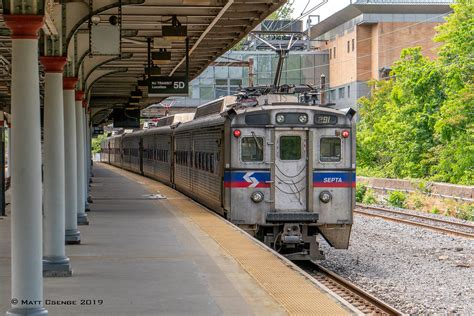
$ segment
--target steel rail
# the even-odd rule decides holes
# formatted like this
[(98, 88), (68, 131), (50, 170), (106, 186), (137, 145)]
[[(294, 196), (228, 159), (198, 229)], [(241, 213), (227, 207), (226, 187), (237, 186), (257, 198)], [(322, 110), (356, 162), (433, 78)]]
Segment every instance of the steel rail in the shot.
[[(380, 214), (373, 213), (364, 211), (360, 209), (355, 209), (354, 212), (360, 214), (373, 217), (376, 217), (392, 221), (425, 228), (435, 231), (443, 232), (448, 234), (470, 238), (470, 239), (474, 239), (474, 234), (472, 233), (436, 226), (411, 220), (403, 219)], [(430, 217), (416, 214), (415, 215), (394, 210), (357, 204), (357, 206), (370, 210), (371, 209), (377, 211), (382, 211), (382, 212), (418, 218), (431, 221), (450, 225), (463, 227), (474, 228), (473, 225), (466, 224), (462, 223), (458, 223), (447, 221), (440, 219), (434, 219)]]
[(316, 262), (314, 261), (309, 261), (311, 268), (316, 268), (316, 271), (310, 271), (310, 273), (313, 277), (332, 291), (347, 301), (363, 313), (373, 315), (404, 315), (403, 313), (372, 295), (351, 282), (331, 271), (325, 268)]
[(359, 203), (356, 203), (356, 206), (381, 211), (386, 211), (391, 213), (409, 216), (416, 217), (421, 219), (425, 219), (442, 223), (445, 223), (450, 224), (456, 226), (460, 226), (474, 229), (474, 224), (464, 223), (451, 222), (444, 219), (433, 218), (425, 215), (417, 214), (406, 213), (406, 212), (395, 210), (390, 209), (376, 206), (367, 205)]

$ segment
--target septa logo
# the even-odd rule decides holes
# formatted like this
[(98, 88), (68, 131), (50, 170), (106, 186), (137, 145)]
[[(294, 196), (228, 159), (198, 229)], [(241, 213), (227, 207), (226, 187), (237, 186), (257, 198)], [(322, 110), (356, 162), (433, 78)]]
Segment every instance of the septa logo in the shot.
[(325, 183), (343, 183), (342, 178), (338, 177), (332, 177), (330, 178), (324, 178), (323, 181)]

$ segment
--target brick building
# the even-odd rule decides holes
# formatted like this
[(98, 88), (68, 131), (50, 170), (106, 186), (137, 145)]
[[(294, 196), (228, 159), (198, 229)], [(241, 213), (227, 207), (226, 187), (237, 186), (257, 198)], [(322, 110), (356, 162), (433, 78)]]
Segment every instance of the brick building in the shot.
[(444, 18), (452, 11), (449, 5), (453, 1), (443, 0), (359, 0), (310, 28), (310, 33), (313, 47), (319, 50), (328, 52), (329, 58), (329, 74), (326, 79), (327, 83), (328, 99), (339, 107), (356, 106), (356, 99), (369, 94), (368, 81), (372, 79), (380, 79), (387, 76), (394, 61), (398, 59), (403, 48), (421, 46), (425, 55), (434, 58), (439, 44), (432, 41), (436, 33), (435, 26), (444, 22)]

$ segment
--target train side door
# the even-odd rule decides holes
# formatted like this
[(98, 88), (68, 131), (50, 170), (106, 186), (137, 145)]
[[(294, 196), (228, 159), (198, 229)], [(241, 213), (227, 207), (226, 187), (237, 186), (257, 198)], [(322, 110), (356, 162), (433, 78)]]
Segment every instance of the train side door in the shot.
[(307, 164), (307, 146), (306, 131), (284, 130), (275, 130), (275, 155), (274, 159), (275, 163), (274, 179), (275, 193), (275, 210), (283, 212), (300, 212), (307, 211), (307, 179), (308, 175)]

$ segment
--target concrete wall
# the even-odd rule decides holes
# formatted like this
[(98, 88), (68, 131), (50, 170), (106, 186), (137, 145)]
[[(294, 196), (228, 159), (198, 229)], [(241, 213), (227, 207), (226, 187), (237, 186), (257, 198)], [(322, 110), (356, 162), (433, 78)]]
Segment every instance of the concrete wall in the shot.
[[(420, 181), (416, 180), (389, 179), (385, 178), (373, 178), (363, 177), (357, 176), (357, 182), (366, 184), (372, 186), (376, 187), (380, 187), (390, 189), (394, 189), (402, 191), (417, 191)], [(424, 187), (428, 188), (431, 193), (447, 196), (459, 197), (467, 199), (474, 199), (474, 187), (470, 186), (456, 185), (444, 183), (430, 182), (426, 182)]]

